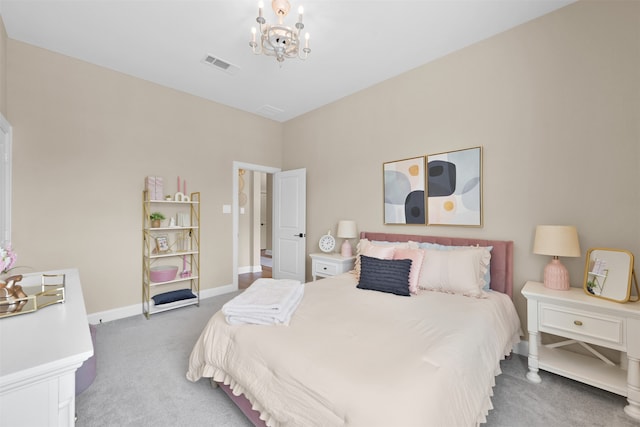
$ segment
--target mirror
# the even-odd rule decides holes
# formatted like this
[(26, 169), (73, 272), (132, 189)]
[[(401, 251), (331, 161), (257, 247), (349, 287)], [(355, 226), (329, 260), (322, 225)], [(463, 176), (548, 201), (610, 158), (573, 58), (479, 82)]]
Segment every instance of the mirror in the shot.
[(634, 258), (632, 253), (626, 250), (616, 249), (593, 248), (588, 250), (585, 269), (584, 288), (585, 292), (589, 295), (613, 301), (623, 303), (629, 301), (631, 295), (632, 285), (632, 276), (635, 280), (634, 267)]

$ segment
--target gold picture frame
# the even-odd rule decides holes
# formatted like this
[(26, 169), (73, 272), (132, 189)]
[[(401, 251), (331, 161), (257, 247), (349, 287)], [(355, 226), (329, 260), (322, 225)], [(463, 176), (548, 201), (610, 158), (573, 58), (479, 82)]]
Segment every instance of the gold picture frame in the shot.
[(426, 168), (427, 174), (426, 188), (427, 192), (427, 225), (440, 225), (478, 227), (483, 227), (483, 198), (482, 185), (483, 181), (482, 154), (482, 146), (428, 155)]
[(425, 156), (420, 156), (411, 158), (383, 163), (383, 176), (384, 224), (425, 225), (426, 212), (425, 195)]
[(168, 240), (168, 236), (166, 235), (155, 236), (156, 248), (155, 250), (157, 254), (166, 253), (170, 251), (169, 241)]

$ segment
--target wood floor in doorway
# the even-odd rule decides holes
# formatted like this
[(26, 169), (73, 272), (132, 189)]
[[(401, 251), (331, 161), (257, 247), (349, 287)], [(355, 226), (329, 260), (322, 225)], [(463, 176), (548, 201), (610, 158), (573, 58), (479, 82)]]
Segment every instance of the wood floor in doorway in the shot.
[(262, 254), (262, 258), (268, 260), (267, 262), (264, 262), (263, 261), (261, 266), (262, 270), (261, 272), (254, 273), (238, 274), (238, 285), (239, 289), (245, 289), (249, 287), (254, 281), (260, 278), (272, 278), (272, 273), (271, 262), (268, 261), (272, 260), (270, 256)]

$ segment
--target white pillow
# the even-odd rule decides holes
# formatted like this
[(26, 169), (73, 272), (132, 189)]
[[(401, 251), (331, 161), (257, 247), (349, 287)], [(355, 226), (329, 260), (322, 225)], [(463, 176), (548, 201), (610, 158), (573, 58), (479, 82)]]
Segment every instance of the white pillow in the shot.
[(486, 248), (479, 247), (466, 250), (458, 250), (446, 251), (431, 249), (425, 249), (425, 256), (420, 275), (418, 286), (422, 289), (459, 294), (475, 297), (485, 297), (483, 290), (484, 282), (483, 278), (490, 262), (490, 251)]
[[(462, 246), (451, 246), (434, 243), (422, 242), (424, 243), (419, 243), (419, 247), (423, 249), (451, 250), (456, 250), (472, 248), (480, 248), (480, 245)], [(491, 290), (490, 289), (491, 274), (490, 263), (489, 264), (483, 278), (484, 282), (483, 290), (487, 291)], [(494, 246), (488, 246), (483, 248), (489, 249), (490, 253)]]
[(410, 270), (409, 283), (409, 290), (411, 294), (418, 294), (418, 282), (424, 259), (425, 255), (425, 251), (423, 249), (405, 248), (400, 248), (396, 247), (393, 257), (395, 259), (410, 259), (412, 262)]

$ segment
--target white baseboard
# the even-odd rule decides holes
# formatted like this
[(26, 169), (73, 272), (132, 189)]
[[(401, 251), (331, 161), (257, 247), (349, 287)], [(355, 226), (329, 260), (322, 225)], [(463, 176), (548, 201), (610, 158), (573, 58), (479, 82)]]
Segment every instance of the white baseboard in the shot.
[(522, 340), (514, 346), (513, 351), (515, 353), (523, 356), (528, 357), (529, 352), (528, 348), (529, 344), (527, 340)]
[[(90, 324), (97, 324), (116, 320), (143, 314), (142, 313), (142, 303), (136, 304), (109, 310), (88, 314), (87, 318)], [(233, 284), (229, 284), (229, 285), (201, 290), (199, 298), (204, 299), (229, 293), (235, 291)]]
[(256, 265), (258, 266), (250, 266), (238, 267), (238, 274), (255, 273), (263, 271), (262, 270), (262, 266), (260, 265)]

